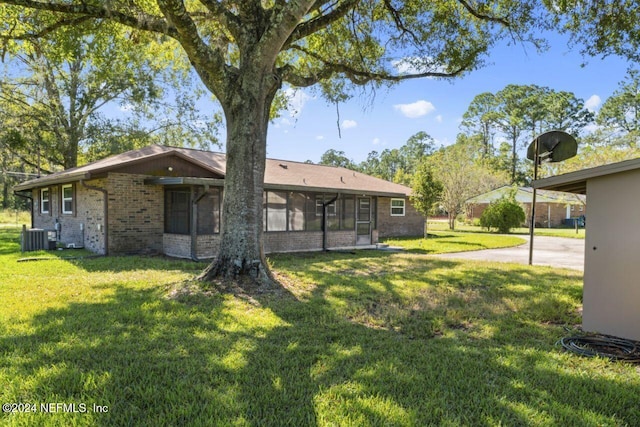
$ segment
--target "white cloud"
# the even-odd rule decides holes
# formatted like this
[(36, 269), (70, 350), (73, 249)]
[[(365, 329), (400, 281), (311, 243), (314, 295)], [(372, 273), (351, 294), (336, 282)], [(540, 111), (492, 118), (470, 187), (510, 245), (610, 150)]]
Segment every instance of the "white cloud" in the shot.
[(417, 118), (428, 114), (435, 110), (435, 108), (432, 103), (424, 100), (420, 100), (413, 103), (407, 104), (398, 104), (394, 105), (394, 109), (398, 110), (405, 116), (409, 118)]
[(438, 123), (442, 123), (443, 122), (443, 118), (442, 115), (437, 115), (435, 118), (435, 119)]
[(583, 131), (588, 134), (593, 133), (599, 130), (603, 129), (603, 126), (595, 124), (596, 123), (590, 123), (583, 128)]
[(597, 95), (593, 94), (590, 98), (585, 101), (585, 108), (590, 111), (594, 112), (598, 109), (601, 104), (601, 98)]
[(447, 71), (445, 66), (441, 64), (436, 64), (432, 57), (406, 57), (392, 62), (392, 66), (396, 69), (398, 73), (403, 75), (408, 74), (418, 74), (428, 72), (444, 73)]
[(378, 145), (382, 142), (381, 141), (380, 139), (376, 137), (376, 138), (373, 139), (372, 142), (373, 145)]
[(341, 125), (341, 126), (343, 129), (347, 129), (357, 127), (357, 122), (353, 120), (344, 120)]
[(295, 118), (301, 114), (304, 107), (307, 102), (313, 98), (307, 94), (303, 90), (288, 88), (283, 91), (285, 95), (289, 101), (289, 105), (288, 109), (289, 111), (290, 117)]
[(317, 135), (315, 139), (319, 141), (324, 140), (324, 136), (322, 135)]
[(293, 126), (295, 121), (293, 121), (286, 117), (282, 117), (275, 121), (273, 127), (277, 129), (279, 129), (282, 127), (286, 127)]

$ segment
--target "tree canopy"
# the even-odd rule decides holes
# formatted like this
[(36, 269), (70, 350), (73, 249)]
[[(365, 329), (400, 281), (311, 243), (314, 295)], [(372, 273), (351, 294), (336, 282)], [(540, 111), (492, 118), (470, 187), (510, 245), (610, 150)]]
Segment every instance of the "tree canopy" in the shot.
[(625, 79), (619, 84), (619, 88), (605, 101), (596, 118), (597, 123), (607, 128), (616, 134), (620, 134), (632, 137), (625, 139), (630, 146), (637, 146), (637, 139), (640, 134), (640, 71), (630, 69)]
[(443, 147), (425, 160), (442, 187), (438, 200), (442, 209), (447, 212), (450, 230), (454, 230), (457, 217), (463, 210), (467, 199), (505, 184), (508, 180), (504, 172), (498, 172), (486, 167), (480, 152), (473, 143), (462, 138), (452, 145)]
[[(157, 41), (144, 34), (135, 35), (112, 23), (106, 23), (94, 34), (86, 34), (91, 28), (86, 24), (58, 29), (54, 34), (44, 34), (37, 37), (24, 35), (17, 40), (5, 39), (4, 48), (5, 65), (0, 83), (0, 115), (4, 125), (0, 133), (0, 149), (14, 154), (26, 163), (45, 172), (77, 166), (79, 159), (91, 159), (147, 144), (161, 134), (187, 128), (197, 122), (199, 126), (198, 132), (185, 132), (179, 145), (194, 139), (207, 144), (215, 141), (215, 117), (196, 117), (195, 104), (202, 90), (190, 83), (190, 67), (176, 54), (177, 44), (166, 41)], [(117, 118), (105, 113), (109, 108), (126, 110), (127, 118)], [(22, 22), (13, 28), (14, 32), (27, 32), (28, 22)], [(166, 92), (171, 92), (173, 100), (168, 99)]]
[[(520, 85), (510, 84), (494, 94), (489, 92), (481, 93), (473, 99), (463, 117), (461, 128), (468, 137), (477, 137), (481, 141), (483, 157), (493, 162), (494, 167), (503, 169), (508, 168), (511, 176), (511, 183), (524, 184), (526, 179), (521, 170), (519, 153), (536, 135), (549, 130), (564, 130), (578, 135), (584, 127), (593, 121), (593, 114), (585, 108), (584, 101), (578, 98), (572, 93), (534, 85)], [(497, 158), (494, 154), (493, 141), (500, 136), (505, 144), (498, 147)], [(504, 159), (509, 149), (509, 160)]]

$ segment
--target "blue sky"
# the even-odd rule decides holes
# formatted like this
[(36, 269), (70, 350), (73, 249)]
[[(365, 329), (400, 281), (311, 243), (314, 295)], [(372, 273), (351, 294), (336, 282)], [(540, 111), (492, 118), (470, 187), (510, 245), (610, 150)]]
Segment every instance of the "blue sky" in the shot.
[(378, 90), (374, 98), (356, 98), (340, 106), (341, 138), (337, 127), (338, 117), (335, 106), (307, 91), (299, 91), (296, 96), (297, 113), (285, 113), (271, 124), (268, 136), (267, 157), (300, 161), (310, 160), (317, 162), (325, 151), (331, 148), (344, 151), (347, 157), (357, 162), (364, 161), (369, 151), (397, 148), (403, 145), (409, 137), (420, 131), (428, 132), (440, 146), (453, 143), (459, 131), (460, 120), (473, 98), (483, 92), (497, 92), (509, 84), (535, 84), (549, 87), (557, 91), (569, 91), (586, 101), (588, 106), (595, 110), (617, 89), (620, 81), (624, 79), (629, 63), (616, 57), (598, 58), (583, 58), (577, 50), (570, 50), (564, 39), (554, 36), (549, 50), (540, 54), (531, 46), (521, 45), (508, 46), (502, 45), (492, 51), (485, 67), (453, 80), (422, 79), (403, 82), (389, 90)]

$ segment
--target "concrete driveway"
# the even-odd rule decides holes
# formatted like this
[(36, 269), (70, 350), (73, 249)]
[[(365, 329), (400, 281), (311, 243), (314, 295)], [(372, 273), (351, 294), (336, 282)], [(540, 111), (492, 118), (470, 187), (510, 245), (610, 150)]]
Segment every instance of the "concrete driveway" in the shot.
[[(584, 271), (584, 256), (585, 240), (581, 239), (541, 236), (534, 236), (533, 265), (541, 265), (572, 269)], [(525, 244), (515, 247), (499, 249), (491, 249), (468, 252), (442, 254), (433, 256), (448, 259), (460, 259), (505, 262), (528, 264), (529, 252), (529, 236), (518, 236), (528, 240)]]

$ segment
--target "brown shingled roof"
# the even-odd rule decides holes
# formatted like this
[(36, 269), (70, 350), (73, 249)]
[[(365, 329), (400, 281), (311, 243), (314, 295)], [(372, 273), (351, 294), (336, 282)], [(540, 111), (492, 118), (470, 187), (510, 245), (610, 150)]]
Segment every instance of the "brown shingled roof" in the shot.
[[(357, 193), (361, 192), (374, 195), (404, 196), (410, 195), (411, 189), (407, 187), (344, 168), (274, 159), (267, 159), (265, 171), (265, 189), (282, 189)], [(19, 191), (50, 185), (89, 179), (93, 175), (128, 165), (132, 165), (165, 156), (177, 156), (218, 175), (225, 175), (226, 167), (226, 158), (225, 154), (206, 151), (157, 145), (153, 145), (116, 155), (85, 165), (24, 182), (14, 188)]]

